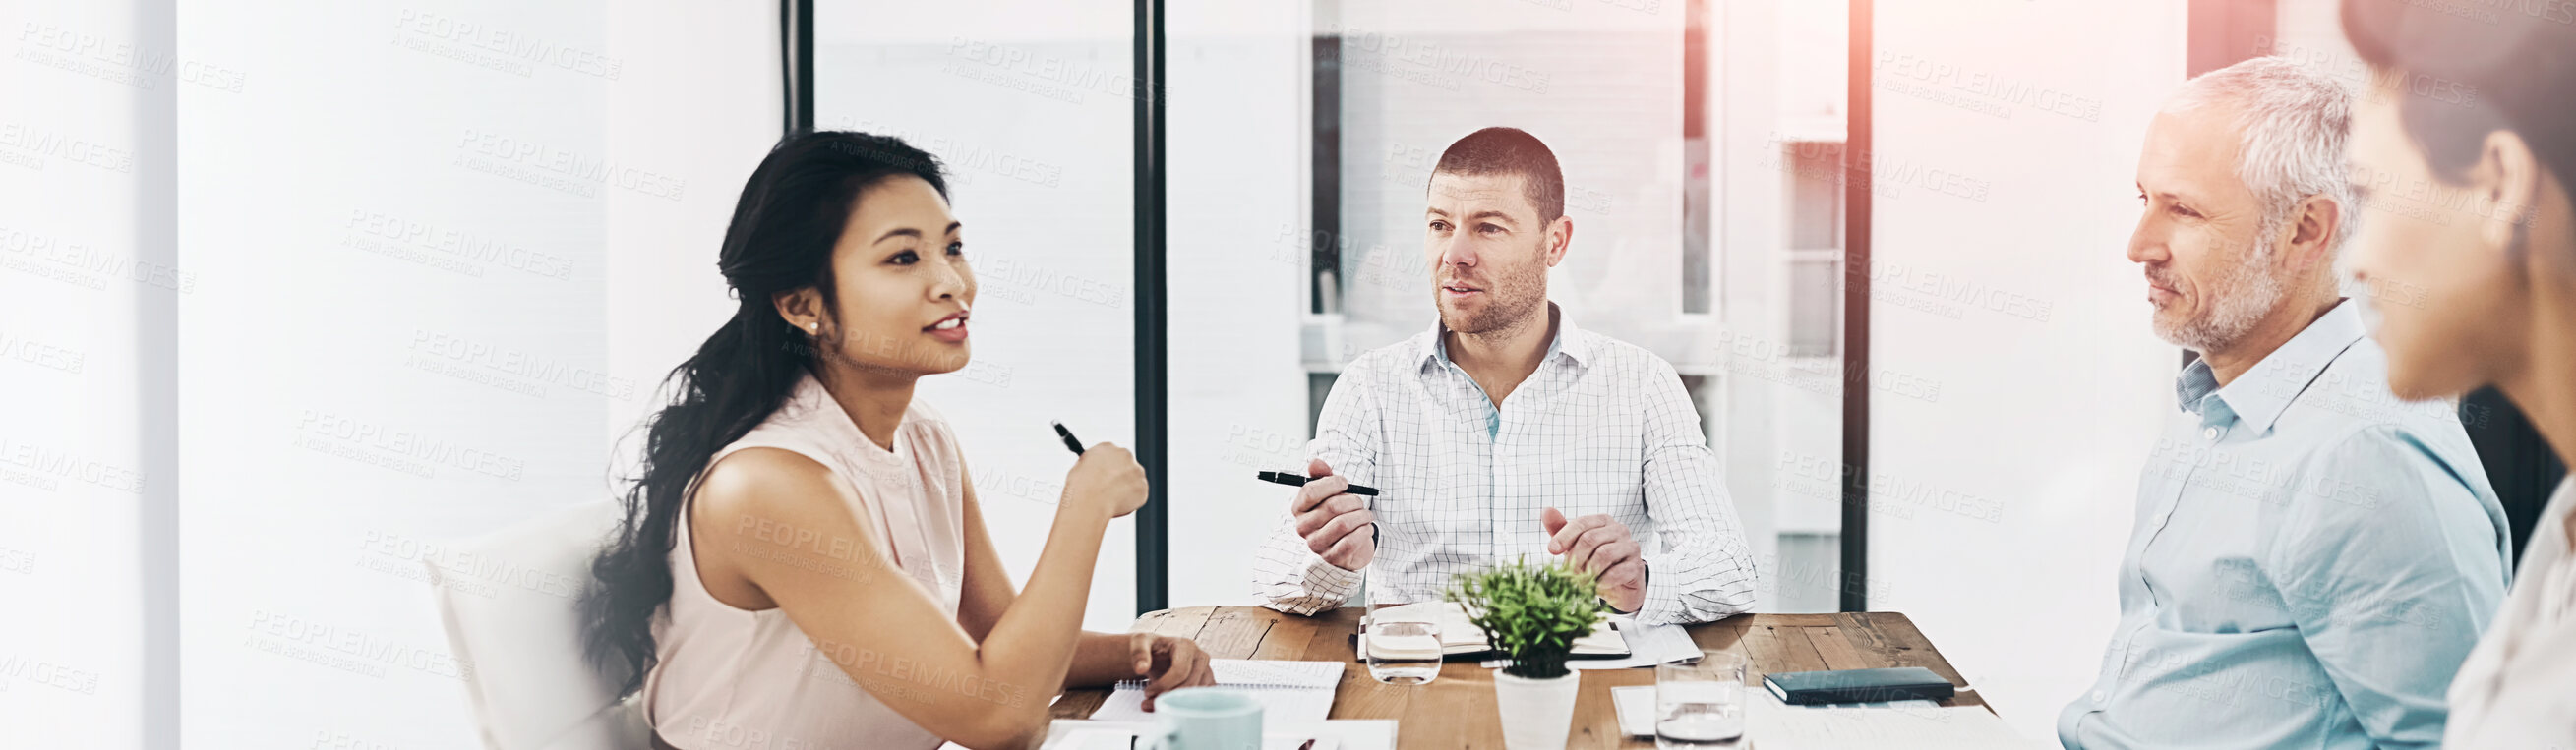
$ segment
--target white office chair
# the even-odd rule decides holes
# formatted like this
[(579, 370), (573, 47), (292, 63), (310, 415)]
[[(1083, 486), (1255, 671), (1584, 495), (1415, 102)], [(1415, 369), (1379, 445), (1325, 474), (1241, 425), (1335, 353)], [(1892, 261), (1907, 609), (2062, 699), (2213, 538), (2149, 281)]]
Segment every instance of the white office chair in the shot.
[(456, 555), (424, 556), (449, 643), (466, 670), (465, 681), (484, 746), (492, 750), (607, 750), (647, 746), (649, 731), (634, 700), (618, 701), (617, 691), (623, 675), (604, 674), (584, 659), (578, 600), (591, 586), (590, 563), (607, 541), (622, 512), (616, 504), (601, 501), (559, 510), (462, 543)]

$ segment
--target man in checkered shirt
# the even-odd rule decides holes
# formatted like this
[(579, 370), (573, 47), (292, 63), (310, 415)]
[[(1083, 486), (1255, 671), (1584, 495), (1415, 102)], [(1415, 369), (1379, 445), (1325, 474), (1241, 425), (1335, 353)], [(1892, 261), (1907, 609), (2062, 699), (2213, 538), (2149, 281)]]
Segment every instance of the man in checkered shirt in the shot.
[[(1371, 603), (1433, 602), (1453, 576), (1524, 556), (1537, 563), (1558, 558), (1598, 575), (1600, 594), (1614, 609), (1650, 623), (1706, 622), (1747, 611), (1754, 605), (1755, 568), (1693, 403), (1672, 365), (1639, 347), (1579, 329), (1546, 295), (1547, 270), (1564, 260), (1573, 236), (1559, 163), (1543, 142), (1516, 128), (1486, 128), (1453, 143), (1437, 162), (1427, 192), (1425, 248), (1439, 320), (1432, 329), (1396, 345), (1365, 353), (1349, 364), (1328, 395), (1310, 451), (1309, 481), (1287, 503), (1288, 514), (1257, 554), (1253, 581), (1264, 606), (1304, 615), (1344, 605), (1367, 571)], [(1380, 489), (1375, 499), (1345, 493), (1353, 483)]]

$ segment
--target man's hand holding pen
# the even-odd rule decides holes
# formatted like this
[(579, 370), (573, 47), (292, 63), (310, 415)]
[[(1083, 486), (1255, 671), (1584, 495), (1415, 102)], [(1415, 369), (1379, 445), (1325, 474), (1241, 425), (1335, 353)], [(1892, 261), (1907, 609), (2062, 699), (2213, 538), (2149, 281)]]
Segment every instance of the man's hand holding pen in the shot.
[[(1329, 464), (1319, 458), (1310, 460), (1307, 477), (1263, 472), (1261, 479), (1283, 483), (1303, 482), (1289, 509), (1308, 549), (1339, 569), (1358, 571), (1372, 562), (1376, 548), (1375, 516), (1365, 495), (1375, 495), (1374, 489), (1353, 486), (1346, 477), (1334, 475)], [(1639, 544), (1627, 526), (1602, 513), (1569, 519), (1556, 508), (1545, 508), (1540, 515), (1541, 526), (1549, 536), (1547, 553), (1561, 556), (1568, 565), (1596, 576), (1601, 597), (1620, 613), (1634, 613), (1642, 607), (1648, 575)]]
[(1350, 494), (1351, 484), (1347, 478), (1334, 475), (1324, 460), (1311, 459), (1307, 472), (1312, 478), (1302, 485), (1292, 502), (1291, 511), (1297, 522), (1296, 528), (1310, 549), (1328, 563), (1345, 570), (1359, 571), (1372, 561), (1376, 547), (1375, 518), (1364, 496)]

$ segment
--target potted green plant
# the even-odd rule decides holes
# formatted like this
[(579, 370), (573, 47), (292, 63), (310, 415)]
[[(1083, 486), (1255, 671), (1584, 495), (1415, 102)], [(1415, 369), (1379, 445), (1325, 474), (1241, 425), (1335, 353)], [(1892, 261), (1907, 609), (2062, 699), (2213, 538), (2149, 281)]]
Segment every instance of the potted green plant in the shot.
[(1505, 655), (1508, 664), (1495, 675), (1497, 704), (1508, 750), (1560, 750), (1568, 739), (1580, 677), (1565, 666), (1575, 640), (1589, 633), (1607, 613), (1607, 606), (1599, 598), (1594, 577), (1557, 562), (1534, 566), (1518, 560), (1481, 572), (1459, 574), (1443, 593), (1444, 599), (1460, 604), (1493, 649)]

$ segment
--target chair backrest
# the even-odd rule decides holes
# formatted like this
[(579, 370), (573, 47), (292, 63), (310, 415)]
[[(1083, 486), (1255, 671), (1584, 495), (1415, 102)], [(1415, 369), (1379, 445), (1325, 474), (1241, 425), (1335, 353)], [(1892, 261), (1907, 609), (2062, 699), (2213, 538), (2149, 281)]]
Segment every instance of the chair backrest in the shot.
[(2518, 565), (2540, 515), (2569, 470), (2524, 414), (2498, 390), (2490, 386), (2468, 394), (2459, 403), (2458, 412), (2508, 520), (2512, 540), (2513, 562)]
[(607, 542), (621, 514), (617, 505), (603, 501), (557, 510), (458, 545), (456, 555), (424, 556), (447, 636), (466, 674), (465, 681), (484, 745), (492, 750), (579, 750), (643, 746), (648, 729), (631, 701), (621, 701), (617, 691), (626, 676), (595, 669), (584, 657), (579, 600), (591, 588), (590, 563)]

